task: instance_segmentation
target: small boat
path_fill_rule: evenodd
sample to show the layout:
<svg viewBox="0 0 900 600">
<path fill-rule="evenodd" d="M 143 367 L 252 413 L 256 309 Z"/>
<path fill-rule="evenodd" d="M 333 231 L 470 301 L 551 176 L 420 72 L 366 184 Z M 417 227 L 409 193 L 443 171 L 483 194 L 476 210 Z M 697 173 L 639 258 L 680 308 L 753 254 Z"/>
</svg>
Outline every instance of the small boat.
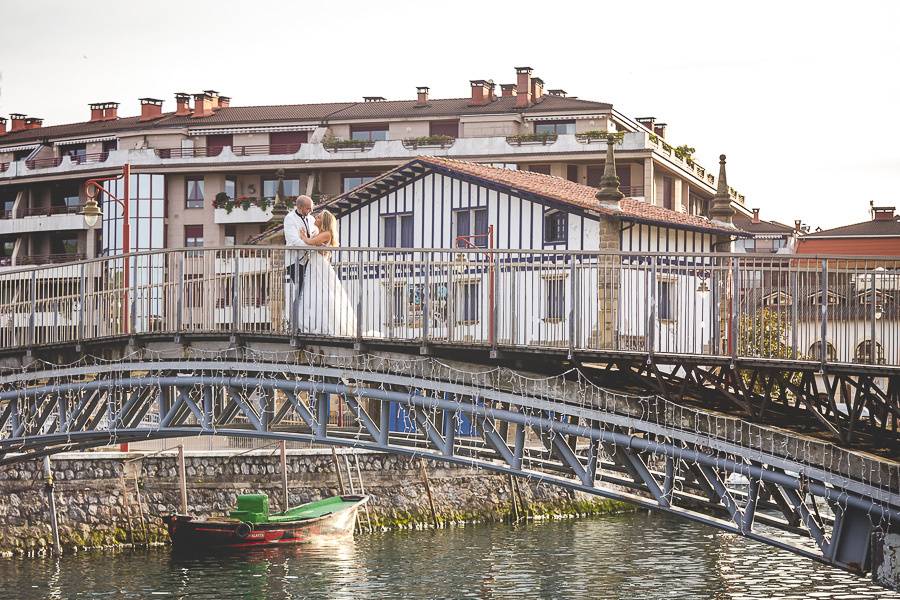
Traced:
<svg viewBox="0 0 900 600">
<path fill-rule="evenodd" d="M 186 548 L 210 550 L 307 543 L 322 539 L 331 539 L 352 536 L 356 522 L 358 508 L 368 501 L 369 497 L 362 495 L 350 495 L 336 496 L 301 505 L 280 513 L 269 514 L 267 494 L 247 494 L 238 496 L 236 509 L 230 512 L 228 517 L 193 517 L 189 515 L 173 514 L 163 517 L 173 544 L 176 549 Z"/>
</svg>

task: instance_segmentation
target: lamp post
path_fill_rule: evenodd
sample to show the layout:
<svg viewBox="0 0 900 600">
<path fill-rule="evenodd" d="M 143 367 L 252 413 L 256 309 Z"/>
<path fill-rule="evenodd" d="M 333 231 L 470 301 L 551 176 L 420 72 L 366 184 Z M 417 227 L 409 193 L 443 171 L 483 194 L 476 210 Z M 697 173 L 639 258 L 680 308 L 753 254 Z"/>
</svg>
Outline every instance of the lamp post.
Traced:
<svg viewBox="0 0 900 600">
<path fill-rule="evenodd" d="M 122 174 L 115 177 L 91 179 L 85 182 L 84 188 L 87 199 L 80 213 L 84 218 L 87 228 L 94 228 L 98 223 L 103 213 L 96 199 L 101 192 L 108 198 L 116 202 L 123 210 L 123 234 L 122 253 L 125 257 L 123 268 L 123 302 L 122 315 L 123 331 L 127 333 L 128 329 L 128 313 L 130 261 L 128 257 L 130 253 L 130 213 L 129 209 L 130 189 L 130 164 L 125 163 Z M 123 198 L 118 197 L 103 187 L 102 182 L 123 180 Z"/>
</svg>

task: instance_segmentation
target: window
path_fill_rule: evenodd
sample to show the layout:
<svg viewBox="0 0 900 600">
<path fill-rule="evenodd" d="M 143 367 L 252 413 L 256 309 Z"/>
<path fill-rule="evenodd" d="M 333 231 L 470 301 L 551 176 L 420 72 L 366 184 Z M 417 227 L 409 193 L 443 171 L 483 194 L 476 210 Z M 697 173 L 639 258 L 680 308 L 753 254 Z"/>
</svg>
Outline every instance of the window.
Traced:
<svg viewBox="0 0 900 600">
<path fill-rule="evenodd" d="M 708 201 L 693 192 L 689 192 L 689 210 L 690 214 L 704 216 L 708 216 Z"/>
<path fill-rule="evenodd" d="M 374 179 L 377 175 L 367 174 L 356 174 L 352 175 L 344 175 L 342 178 L 342 193 L 355 188 Z"/>
<path fill-rule="evenodd" d="M 538 173 L 546 175 L 551 175 L 551 166 L 548 164 L 543 164 L 541 165 L 531 165 L 527 168 L 531 172 Z"/>
<path fill-rule="evenodd" d="M 545 217 L 544 222 L 544 243 L 554 243 L 565 242 L 567 239 L 567 213 L 559 211 L 548 212 Z"/>
<path fill-rule="evenodd" d="M 7 239 L 0 242 L 0 266 L 10 266 L 12 263 L 12 258 L 15 246 L 15 241 L 13 240 Z"/>
<path fill-rule="evenodd" d="M 368 125 L 361 125 L 351 126 L 351 139 L 361 141 L 380 141 L 388 139 L 388 126 L 385 124 L 370 124 Z"/>
<path fill-rule="evenodd" d="M 185 179 L 186 185 L 186 191 L 185 195 L 186 201 L 185 207 L 189 209 L 198 208 L 203 208 L 204 202 L 204 179 L 201 177 L 188 177 Z"/>
<path fill-rule="evenodd" d="M 284 154 L 297 152 L 302 144 L 308 141 L 308 132 L 304 131 L 297 131 L 293 132 L 274 132 L 269 134 L 269 142 L 271 150 L 273 154 Z"/>
<path fill-rule="evenodd" d="M 674 320 L 675 316 L 675 312 L 673 308 L 674 294 L 674 283 L 665 281 L 658 282 L 657 303 L 657 318 L 660 320 Z"/>
<path fill-rule="evenodd" d="M 225 225 L 224 230 L 224 237 L 223 244 L 226 246 L 232 246 L 236 244 L 236 227 L 233 225 Z M 202 237 L 202 231 L 201 234 Z"/>
<path fill-rule="evenodd" d="M 293 179 L 284 178 L 283 181 L 284 199 L 289 198 L 295 198 L 300 195 L 300 182 L 299 178 Z M 274 201 L 278 185 L 278 179 L 263 179 L 262 183 L 263 191 L 263 197 L 270 202 Z"/>
<path fill-rule="evenodd" d="M 235 199 L 237 195 L 236 193 L 237 187 L 237 181 L 236 177 L 228 176 L 225 180 L 224 192 L 228 197 L 230 199 Z"/>
<path fill-rule="evenodd" d="M 471 323 L 479 321 L 480 315 L 480 284 L 477 282 L 469 282 L 461 285 L 459 289 L 459 301 L 458 310 L 460 322 L 464 322 Z"/>
<path fill-rule="evenodd" d="M 479 208 L 475 209 L 454 210 L 454 218 L 456 222 L 457 247 L 488 247 L 489 242 L 488 235 L 489 229 L 487 208 Z"/>
<path fill-rule="evenodd" d="M 884 364 L 884 359 L 882 347 L 878 342 L 873 342 L 870 340 L 865 340 L 857 346 L 856 351 L 855 362 L 858 362 L 870 364 Z"/>
<path fill-rule="evenodd" d="M 184 284 L 185 304 L 188 307 L 201 307 L 203 295 L 203 283 L 202 279 L 203 275 L 199 273 L 188 273 L 184 275 L 185 286 Z"/>
<path fill-rule="evenodd" d="M 812 360 L 821 360 L 822 355 L 821 350 L 821 341 L 817 341 L 810 346 L 808 358 Z M 825 347 L 825 361 L 832 362 L 836 361 L 836 351 L 834 346 L 830 342 L 826 342 Z"/>
<path fill-rule="evenodd" d="M 663 207 L 670 210 L 674 210 L 674 179 L 670 177 L 664 176 L 662 177 L 663 199 Z"/>
<path fill-rule="evenodd" d="M 459 121 L 455 120 L 450 121 L 433 121 L 429 123 L 429 135 L 434 136 L 440 135 L 449 136 L 455 138 L 459 137 Z"/>
<path fill-rule="evenodd" d="M 64 147 L 64 155 L 70 157 L 73 162 L 82 162 L 86 155 L 86 144 L 78 144 L 76 145 L 68 145 Z"/>
<path fill-rule="evenodd" d="M 64 238 L 56 237 L 51 238 L 51 253 L 55 254 L 74 255 L 78 253 L 78 241 L 77 237 L 68 237 Z"/>
<path fill-rule="evenodd" d="M 81 206 L 80 184 L 60 184 L 54 187 L 51 202 L 52 206 L 64 209 L 64 212 L 69 212 L 73 213 L 79 211 Z"/>
<path fill-rule="evenodd" d="M 545 318 L 548 320 L 563 320 L 565 312 L 565 280 L 560 277 L 545 280 Z"/>
<path fill-rule="evenodd" d="M 535 123 L 535 134 L 575 134 L 575 120 L 567 120 L 565 121 L 547 121 Z"/>
<path fill-rule="evenodd" d="M 412 214 L 402 214 L 383 217 L 383 227 L 382 246 L 388 248 L 412 248 L 414 245 L 414 219 Z"/>
<path fill-rule="evenodd" d="M 25 150 L 21 150 L 13 152 L 13 161 L 26 160 L 32 153 L 35 149 L 27 149 Z"/>
<path fill-rule="evenodd" d="M 114 139 L 112 140 L 107 140 L 102 143 L 102 153 L 106 153 L 118 150 L 118 140 Z"/>
<path fill-rule="evenodd" d="M 631 188 L 631 169 L 630 165 L 625 164 L 616 166 L 616 174 L 619 180 L 620 189 L 625 193 L 625 195 L 630 197 L 640 194 L 634 194 Z"/>
<path fill-rule="evenodd" d="M 203 247 L 204 239 L 203 225 L 184 225 L 184 247 Z M 198 256 L 202 253 L 196 252 L 186 254 L 189 256 Z"/>
<path fill-rule="evenodd" d="M 578 165 L 574 165 L 570 164 L 571 165 L 567 165 L 566 176 L 567 179 L 572 182 L 578 183 L 579 179 L 578 169 Z"/>
<path fill-rule="evenodd" d="M 207 154 L 209 156 L 218 156 L 224 147 L 233 147 L 233 136 L 230 134 L 220 134 L 218 135 L 210 135 L 206 136 Z"/>
<path fill-rule="evenodd" d="M 602 177 L 604 168 L 603 165 L 589 165 L 587 168 L 587 185 L 593 187 L 600 187 L 600 180 Z"/>
</svg>

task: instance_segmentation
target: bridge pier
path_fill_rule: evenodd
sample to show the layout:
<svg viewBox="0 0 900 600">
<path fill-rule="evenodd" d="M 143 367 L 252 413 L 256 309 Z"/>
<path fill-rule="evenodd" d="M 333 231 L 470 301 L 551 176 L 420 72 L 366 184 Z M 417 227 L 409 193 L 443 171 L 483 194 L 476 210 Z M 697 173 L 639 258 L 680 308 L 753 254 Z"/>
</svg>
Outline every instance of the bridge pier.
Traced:
<svg viewBox="0 0 900 600">
<path fill-rule="evenodd" d="M 883 535 L 875 535 L 873 543 L 873 563 L 872 578 L 875 583 L 892 590 L 900 591 L 900 533 L 887 533 Z"/>
</svg>

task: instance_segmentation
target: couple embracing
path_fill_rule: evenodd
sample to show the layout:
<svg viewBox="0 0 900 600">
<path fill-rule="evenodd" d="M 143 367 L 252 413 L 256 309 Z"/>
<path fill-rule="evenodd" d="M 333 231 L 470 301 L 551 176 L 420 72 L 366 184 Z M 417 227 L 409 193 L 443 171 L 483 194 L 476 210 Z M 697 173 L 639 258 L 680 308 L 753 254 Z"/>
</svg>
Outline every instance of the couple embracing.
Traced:
<svg viewBox="0 0 900 600">
<path fill-rule="evenodd" d="M 292 249 L 285 253 L 286 283 L 286 312 L 292 315 L 291 321 L 301 332 L 325 335 L 352 336 L 356 334 L 355 310 L 344 287 L 331 263 L 333 253 L 327 249 L 338 245 L 338 229 L 336 217 L 326 209 L 313 215 L 314 204 L 310 196 L 300 195 L 293 209 L 284 218 L 284 234 L 286 246 Z"/>
</svg>

